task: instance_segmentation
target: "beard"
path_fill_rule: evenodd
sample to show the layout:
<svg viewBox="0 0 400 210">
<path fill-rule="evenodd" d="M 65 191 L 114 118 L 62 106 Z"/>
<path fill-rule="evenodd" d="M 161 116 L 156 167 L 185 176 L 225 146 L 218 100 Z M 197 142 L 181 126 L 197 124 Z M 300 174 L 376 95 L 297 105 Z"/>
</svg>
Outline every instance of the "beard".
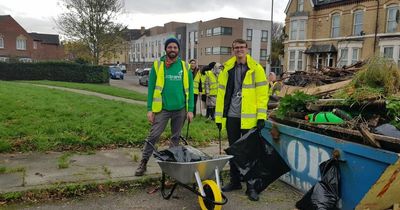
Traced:
<svg viewBox="0 0 400 210">
<path fill-rule="evenodd" d="M 170 59 L 175 59 L 178 55 L 178 53 L 174 52 L 168 52 L 167 55 Z"/>
</svg>

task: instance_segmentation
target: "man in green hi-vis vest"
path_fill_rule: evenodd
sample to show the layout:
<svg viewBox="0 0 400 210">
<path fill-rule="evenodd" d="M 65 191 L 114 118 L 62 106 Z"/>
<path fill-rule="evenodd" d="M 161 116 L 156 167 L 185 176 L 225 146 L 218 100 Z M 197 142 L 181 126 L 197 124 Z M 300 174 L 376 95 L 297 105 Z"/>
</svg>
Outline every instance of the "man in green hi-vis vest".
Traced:
<svg viewBox="0 0 400 210">
<path fill-rule="evenodd" d="M 165 47 L 166 55 L 162 57 L 158 60 L 154 61 L 152 69 L 150 73 L 148 86 L 147 115 L 148 120 L 152 125 L 150 132 L 146 140 L 152 144 L 155 145 L 166 126 L 169 120 L 171 120 L 171 147 L 179 145 L 179 137 L 186 118 L 190 123 L 193 118 L 194 101 L 193 90 L 193 77 L 188 64 L 185 62 L 178 56 L 180 48 L 179 41 L 174 37 L 170 37 L 165 42 Z M 150 144 L 145 143 L 140 164 L 135 173 L 135 176 L 141 176 L 145 173 L 148 160 L 149 160 L 153 152 L 153 148 Z"/>
</svg>

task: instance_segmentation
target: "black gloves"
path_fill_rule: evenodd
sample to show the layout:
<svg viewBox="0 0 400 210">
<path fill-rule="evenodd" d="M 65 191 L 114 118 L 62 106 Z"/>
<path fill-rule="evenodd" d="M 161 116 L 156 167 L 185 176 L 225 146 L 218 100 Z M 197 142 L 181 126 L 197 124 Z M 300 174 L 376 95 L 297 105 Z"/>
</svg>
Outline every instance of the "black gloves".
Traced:
<svg viewBox="0 0 400 210">
<path fill-rule="evenodd" d="M 260 131 L 264 128 L 265 124 L 265 120 L 261 119 L 260 118 L 257 122 L 257 130 Z"/>
<path fill-rule="evenodd" d="M 222 129 L 222 124 L 220 123 L 216 123 L 216 125 L 219 131 Z"/>
</svg>

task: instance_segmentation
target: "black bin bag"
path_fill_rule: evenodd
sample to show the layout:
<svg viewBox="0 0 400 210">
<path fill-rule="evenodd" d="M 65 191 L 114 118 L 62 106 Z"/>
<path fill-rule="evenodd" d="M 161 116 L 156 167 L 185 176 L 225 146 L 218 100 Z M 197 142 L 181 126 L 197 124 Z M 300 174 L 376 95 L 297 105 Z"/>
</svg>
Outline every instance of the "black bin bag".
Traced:
<svg viewBox="0 0 400 210">
<path fill-rule="evenodd" d="M 212 159 L 212 157 L 211 157 L 205 153 L 193 147 L 189 146 L 183 146 L 179 145 L 181 146 L 172 147 L 158 152 L 154 152 L 154 157 L 159 160 L 163 161 L 176 162 L 193 162 Z"/>
<path fill-rule="evenodd" d="M 321 180 L 312 187 L 303 197 L 303 198 L 296 203 L 296 207 L 301 210 L 336 210 L 341 209 L 340 190 L 340 175 L 339 160 L 333 158 L 323 162 L 319 166 L 321 176 Z"/>
<path fill-rule="evenodd" d="M 282 175 L 290 171 L 290 168 L 280 155 L 260 134 L 256 129 L 252 129 L 237 141 L 235 143 L 225 150 L 227 154 L 235 156 L 232 160 L 233 162 L 238 168 L 242 177 L 243 181 L 249 182 L 254 185 L 255 190 L 259 193 L 268 187 L 273 182 Z"/>
</svg>

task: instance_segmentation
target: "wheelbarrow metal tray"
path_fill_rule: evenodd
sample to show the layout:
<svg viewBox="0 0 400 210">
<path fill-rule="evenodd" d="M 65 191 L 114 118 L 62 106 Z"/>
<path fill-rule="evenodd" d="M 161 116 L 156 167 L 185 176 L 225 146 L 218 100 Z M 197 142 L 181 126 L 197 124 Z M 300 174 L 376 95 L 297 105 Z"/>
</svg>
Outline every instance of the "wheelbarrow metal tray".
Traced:
<svg viewBox="0 0 400 210">
<path fill-rule="evenodd" d="M 166 174 L 175 179 L 179 182 L 183 184 L 188 184 L 196 182 L 195 175 L 196 170 L 199 174 L 201 180 L 211 179 L 211 178 L 215 177 L 215 170 L 217 166 L 219 170 L 222 170 L 225 165 L 229 159 L 234 156 L 228 155 L 220 155 L 222 156 L 217 156 L 212 159 L 208 160 L 193 162 L 174 162 L 162 161 L 158 160 L 156 161 L 159 165 L 162 171 Z"/>
<path fill-rule="evenodd" d="M 262 135 L 266 141 L 270 143 L 286 161 L 292 170 L 281 177 L 282 180 L 304 192 L 308 191 L 316 182 L 320 180 L 320 175 L 318 166 L 322 162 L 330 158 L 334 150 L 340 151 L 340 160 L 344 160 L 340 163 L 342 209 L 388 209 L 392 205 L 400 202 L 400 173 L 395 173 L 400 170 L 400 162 L 399 153 L 376 148 L 324 135 L 275 122 L 267 121 L 265 127 L 262 131 Z M 270 134 L 271 129 L 278 129 L 280 136 L 278 140 L 274 140 Z"/>
</svg>

